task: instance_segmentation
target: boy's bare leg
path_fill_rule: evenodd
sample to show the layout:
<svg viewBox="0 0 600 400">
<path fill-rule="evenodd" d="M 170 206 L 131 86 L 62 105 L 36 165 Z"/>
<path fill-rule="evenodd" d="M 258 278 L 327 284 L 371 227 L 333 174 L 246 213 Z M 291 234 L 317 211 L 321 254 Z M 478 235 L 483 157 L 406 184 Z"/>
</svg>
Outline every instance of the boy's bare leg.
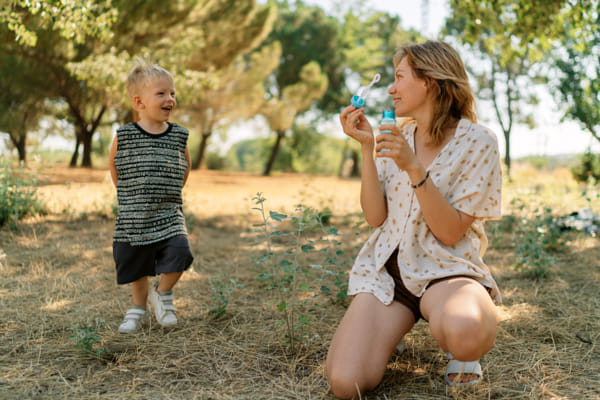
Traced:
<svg viewBox="0 0 600 400">
<path fill-rule="evenodd" d="M 171 290 L 180 278 L 183 272 L 173 272 L 171 273 L 164 273 L 160 275 L 160 280 L 157 289 L 158 292 Z"/>
<path fill-rule="evenodd" d="M 133 301 L 134 305 L 141 307 L 146 308 L 149 286 L 149 282 L 148 277 L 143 277 L 131 283 Z"/>
</svg>

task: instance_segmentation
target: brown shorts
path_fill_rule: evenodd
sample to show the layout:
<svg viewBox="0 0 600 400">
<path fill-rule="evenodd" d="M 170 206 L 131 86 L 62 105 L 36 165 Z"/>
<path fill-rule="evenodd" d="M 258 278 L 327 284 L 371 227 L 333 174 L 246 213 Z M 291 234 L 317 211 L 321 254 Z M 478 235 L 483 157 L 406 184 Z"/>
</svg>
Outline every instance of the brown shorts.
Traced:
<svg viewBox="0 0 600 400">
<path fill-rule="evenodd" d="M 398 250 L 396 249 L 385 263 L 385 268 L 392 277 L 395 285 L 394 290 L 394 300 L 404 305 L 410 309 L 414 315 L 416 322 L 423 317 L 420 310 L 420 302 L 421 298 L 416 296 L 409 291 L 405 286 L 400 275 L 398 264 L 397 265 Z M 455 275 L 433 280 L 428 285 L 428 287 L 435 283 L 458 277 L 468 277 L 462 275 Z M 489 294 L 489 289 L 487 288 L 488 292 Z"/>
</svg>

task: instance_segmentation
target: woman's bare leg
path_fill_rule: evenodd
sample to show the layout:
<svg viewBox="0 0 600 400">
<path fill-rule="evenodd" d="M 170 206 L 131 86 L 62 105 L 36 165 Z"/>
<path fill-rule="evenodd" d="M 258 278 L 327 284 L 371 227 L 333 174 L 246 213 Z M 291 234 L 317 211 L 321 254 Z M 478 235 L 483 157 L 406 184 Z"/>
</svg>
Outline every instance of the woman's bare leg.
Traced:
<svg viewBox="0 0 600 400">
<path fill-rule="evenodd" d="M 450 352 L 455 359 L 461 361 L 472 361 L 477 360 L 492 348 L 495 340 L 498 317 L 496 308 L 486 289 L 478 282 L 470 278 L 458 277 L 436 283 L 426 290 L 421 299 L 421 311 L 425 319 L 429 321 L 430 331 L 445 352 Z M 464 376 L 463 381 L 473 380 L 473 376 Z M 453 379 L 453 375 L 448 378 Z"/>
<path fill-rule="evenodd" d="M 397 302 L 387 306 L 382 303 L 373 295 L 366 293 L 360 293 L 354 298 L 334 335 L 328 354 L 326 364 L 326 370 L 330 386 L 335 396 L 342 399 L 358 398 L 359 393 L 372 389 L 379 384 L 384 374 L 387 364 L 397 345 L 405 334 L 411 329 L 415 322 L 414 315 L 407 307 Z"/>
</svg>

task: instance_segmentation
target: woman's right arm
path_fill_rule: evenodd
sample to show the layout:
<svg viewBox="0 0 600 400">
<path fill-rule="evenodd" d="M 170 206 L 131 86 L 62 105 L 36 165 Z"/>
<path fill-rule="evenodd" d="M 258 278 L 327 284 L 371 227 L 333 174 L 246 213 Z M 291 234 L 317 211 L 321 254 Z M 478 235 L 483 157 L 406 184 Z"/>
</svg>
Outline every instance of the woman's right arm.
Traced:
<svg viewBox="0 0 600 400">
<path fill-rule="evenodd" d="M 117 149 L 117 135 L 115 135 L 110 148 L 109 155 L 109 167 L 113 183 L 116 188 L 117 184 L 118 174 L 114 160 L 116 155 Z"/>
<path fill-rule="evenodd" d="M 358 141 L 361 145 L 361 149 L 363 161 L 361 180 L 361 188 L 360 201 L 365 219 L 370 226 L 377 227 L 381 225 L 387 217 L 387 206 L 384 194 L 381 188 L 376 167 L 373 150 L 374 142 L 374 137 L 372 128 L 363 113 L 363 108 L 357 109 L 353 106 L 348 106 L 340 113 L 340 120 L 345 134 Z"/>
<path fill-rule="evenodd" d="M 365 219 L 371 227 L 376 227 L 381 226 L 387 217 L 387 206 L 384 194 L 381 188 L 374 158 L 372 147 L 365 149 L 363 145 L 362 150 L 363 165 L 361 179 L 361 193 L 360 197 L 361 205 Z"/>
</svg>

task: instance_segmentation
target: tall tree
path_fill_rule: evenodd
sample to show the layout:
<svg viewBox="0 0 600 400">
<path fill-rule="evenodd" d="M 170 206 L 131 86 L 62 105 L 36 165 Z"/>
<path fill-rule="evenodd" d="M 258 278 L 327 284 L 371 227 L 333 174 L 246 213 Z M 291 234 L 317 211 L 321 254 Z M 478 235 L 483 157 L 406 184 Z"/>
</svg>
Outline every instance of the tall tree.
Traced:
<svg viewBox="0 0 600 400">
<path fill-rule="evenodd" d="M 262 175 L 269 176 L 282 141 L 286 133 L 292 127 L 297 116 L 308 109 L 313 102 L 322 97 L 326 90 L 328 81 L 327 77 L 321 70 L 320 65 L 316 62 L 310 62 L 303 67 L 300 73 L 299 81 L 283 88 L 279 95 L 271 96 L 266 103 L 261 109 L 260 113 L 264 115 L 271 130 L 276 133 L 276 139 Z"/>
<path fill-rule="evenodd" d="M 596 0 L 592 0 L 578 3 L 569 8 L 565 26 L 564 36 L 555 52 L 556 65 L 560 73 L 558 85 L 558 100 L 567 106 L 565 117 L 579 122 L 596 140 L 600 142 L 600 2 Z"/>
<path fill-rule="evenodd" d="M 347 102 L 350 95 L 345 86 L 345 69 L 343 49 L 343 39 L 340 22 L 334 17 L 326 15 L 322 8 L 315 6 L 308 6 L 302 1 L 296 1 L 292 4 L 287 1 L 279 1 L 278 6 L 278 16 L 272 31 L 265 42 L 265 46 L 275 42 L 280 42 L 282 50 L 281 62 L 275 73 L 275 88 L 271 91 L 276 91 L 284 87 L 295 84 L 299 81 L 302 68 L 311 61 L 318 63 L 322 71 L 327 75 L 328 83 L 327 91 L 316 103 L 316 109 L 327 114 L 338 112 L 340 107 Z"/>
<path fill-rule="evenodd" d="M 102 96 L 74 77 L 68 70 L 66 66 L 68 62 L 81 60 L 90 54 L 98 38 L 108 39 L 110 26 L 106 18 L 115 14 L 109 0 L 102 2 L 76 1 L 70 2 L 11 2 L 15 8 L 10 13 L 24 24 L 16 28 L 9 21 L 2 31 L 0 51 L 26 60 L 44 71 L 44 88 L 47 99 L 51 101 L 64 101 L 68 107 L 67 119 L 75 126 L 77 144 L 75 150 L 72 166 L 76 160 L 79 143 L 84 143 L 83 166 L 91 166 L 91 139 L 106 110 L 106 105 Z M 27 35 L 28 39 L 24 40 L 21 34 Z"/>
<path fill-rule="evenodd" d="M 542 62 L 547 58 L 552 42 L 560 32 L 561 21 L 559 17 L 562 7 L 569 0 L 476 0 L 467 2 L 456 0 L 450 0 L 452 12 L 446 23 L 445 32 L 472 51 L 476 59 L 480 60 L 480 69 L 468 68 L 479 85 L 478 97 L 491 102 L 505 140 L 505 163 L 509 175 L 511 164 L 511 134 L 515 123 L 522 122 L 532 124 L 534 120 L 531 113 L 524 113 L 525 104 L 535 105 L 537 101 L 535 90 L 536 83 L 546 78 L 538 72 Z"/>
<path fill-rule="evenodd" d="M 19 161 L 25 162 L 27 158 L 27 136 L 30 131 L 38 128 L 40 119 L 46 111 L 44 91 L 43 71 L 33 68 L 32 63 L 11 55 L 0 54 L 0 76 L 10 76 L 10 79 L 0 79 L 0 86 L 0 123 L 0 130 L 7 133 L 12 144 L 17 149 Z"/>
<path fill-rule="evenodd" d="M 71 113 L 80 112 L 72 115 L 72 121 L 77 123 L 78 140 L 86 141 L 85 135 L 80 134 L 83 126 L 86 131 L 94 127 L 95 118 L 86 121 L 84 109 L 64 95 L 87 90 L 83 86 L 78 85 L 65 69 L 65 65 L 69 60 L 83 58 L 89 51 L 85 38 L 107 37 L 109 27 L 116 15 L 111 8 L 110 0 L 94 2 L 81 0 L 74 0 L 70 2 L 40 2 L 18 1 L 4 2 L 0 9 L 2 20 L 2 29 L 0 29 L 0 52 L 26 60 L 33 68 L 43 71 L 40 77 L 45 80 L 38 93 L 42 98 L 43 94 L 49 99 L 64 98 L 69 105 Z M 10 80 L 13 74 L 18 76 L 22 71 L 10 72 L 3 77 Z M 100 118 L 103 112 L 100 108 Z"/>
<path fill-rule="evenodd" d="M 95 40 L 89 37 L 84 46 L 79 46 L 81 54 L 77 57 L 62 60 L 61 68 L 56 70 L 64 76 L 60 94 L 69 106 L 69 119 L 75 126 L 76 142 L 70 166 L 77 166 L 79 146 L 83 145 L 82 166 L 92 167 L 91 153 L 93 136 L 110 109 L 115 108 L 126 119 L 133 119 L 125 89 L 125 79 L 135 57 L 139 54 L 146 56 L 151 53 L 155 59 L 165 59 L 171 62 L 181 54 L 183 47 L 198 38 L 198 29 L 184 29 L 183 24 L 196 6 L 205 4 L 208 0 L 181 0 L 164 3 L 153 0 L 142 2 L 131 2 L 124 0 L 114 0 L 113 4 L 119 17 L 110 28 L 109 40 Z M 160 5 L 162 13 L 155 12 Z"/>
<path fill-rule="evenodd" d="M 104 90 L 106 99 L 113 97 L 111 104 L 120 110 L 122 115 L 131 108 L 125 94 L 124 81 L 133 60 L 138 54 L 158 61 L 174 74 L 179 103 L 182 112 L 189 113 L 201 128 L 202 140 L 194 163 L 196 167 L 201 163 L 203 154 L 214 126 L 220 119 L 236 114 L 232 111 L 238 106 L 239 115 L 243 116 L 253 94 L 247 93 L 248 97 L 243 100 L 236 98 L 236 103 L 228 103 L 226 92 L 230 94 L 236 85 L 242 90 L 254 90 L 257 83 L 246 80 L 244 75 L 247 71 L 257 79 L 256 72 L 240 56 L 254 49 L 269 33 L 276 14 L 273 5 L 259 6 L 255 0 L 236 1 L 180 0 L 178 5 L 171 3 L 174 13 L 156 13 L 156 6 L 145 3 L 143 9 L 136 8 L 127 1 L 119 1 L 121 15 L 136 15 L 136 19 L 128 18 L 120 19 L 113 27 L 115 40 L 109 42 L 94 54 L 80 62 L 70 64 L 70 68 L 78 77 L 97 90 Z M 108 88 L 105 82 L 114 82 L 118 82 Z M 253 63 L 268 62 L 254 58 Z M 161 26 L 165 30 L 157 30 L 154 26 Z"/>
<path fill-rule="evenodd" d="M 210 8 L 198 8 L 192 17 L 195 26 L 202 26 L 203 42 L 195 47 L 185 65 L 189 70 L 198 72 L 211 71 L 204 84 L 196 85 L 185 98 L 186 102 L 185 109 L 197 122 L 201 130 L 201 139 L 193 164 L 194 168 L 200 168 L 210 138 L 216 125 L 225 121 L 231 122 L 253 116 L 264 100 L 264 81 L 277 65 L 281 50 L 278 46 L 268 46 L 259 51 L 249 54 L 263 42 L 271 30 L 277 14 L 276 7 L 271 3 L 261 6 L 254 0 L 229 0 L 214 3 Z"/>
<path fill-rule="evenodd" d="M 200 96 L 185 106 L 183 112 L 188 113 L 201 129 L 201 139 L 200 144 L 192 163 L 194 169 L 201 167 L 208 141 L 217 125 L 226 122 L 232 122 L 249 118 L 255 115 L 263 104 L 265 95 L 264 82 L 278 65 L 281 49 L 277 42 L 271 46 L 264 47 L 246 56 L 240 56 L 228 66 L 211 74 L 212 85 L 199 92 Z"/>
</svg>

